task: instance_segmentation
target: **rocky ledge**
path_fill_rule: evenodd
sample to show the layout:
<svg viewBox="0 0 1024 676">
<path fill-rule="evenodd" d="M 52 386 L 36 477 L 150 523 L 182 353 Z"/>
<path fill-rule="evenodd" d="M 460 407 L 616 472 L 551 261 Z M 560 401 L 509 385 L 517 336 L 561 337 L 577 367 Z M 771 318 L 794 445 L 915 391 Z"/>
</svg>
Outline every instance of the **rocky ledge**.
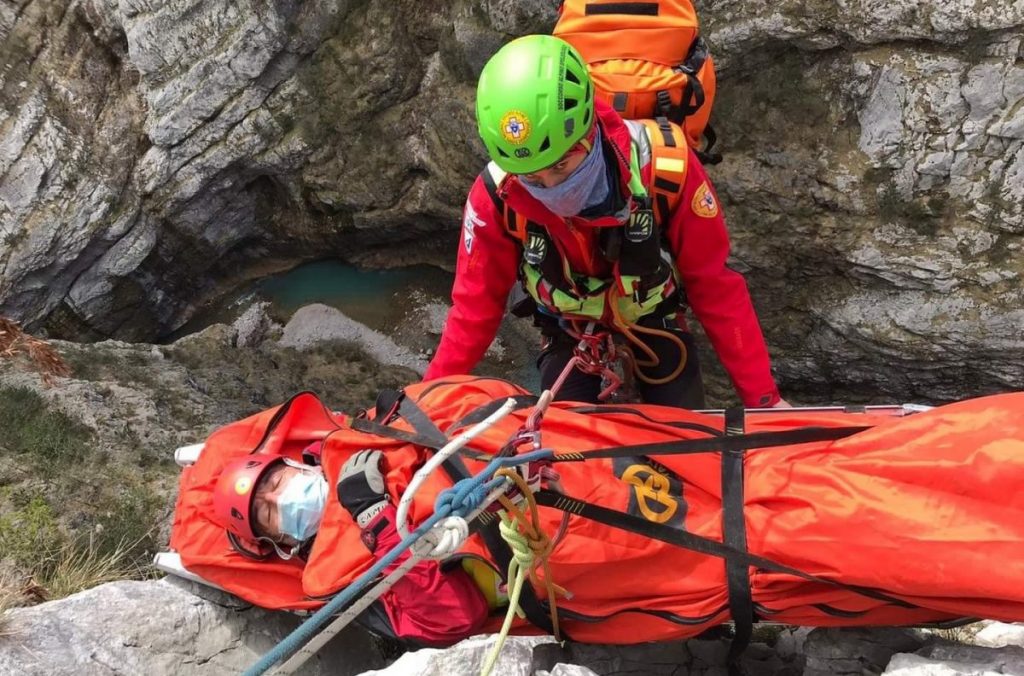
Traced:
<svg viewBox="0 0 1024 676">
<path fill-rule="evenodd" d="M 0 644 L 0 673 L 40 676 L 147 674 L 154 676 L 214 676 L 241 673 L 298 625 L 300 619 L 288 613 L 273 613 L 252 608 L 223 593 L 174 578 L 157 581 L 110 583 L 56 602 L 9 611 Z M 869 673 L 897 676 L 982 676 L 1024 673 L 1024 627 L 989 623 L 974 639 L 979 645 L 956 643 L 928 631 L 904 629 L 803 629 L 763 628 L 742 659 L 745 672 L 759 676 L 862 676 Z M 724 676 L 728 641 L 713 639 L 637 646 L 559 645 L 544 637 L 512 637 L 506 643 L 493 673 L 503 676 Z M 472 637 L 446 650 L 424 649 L 396 657 L 386 644 L 355 628 L 348 628 L 333 640 L 298 672 L 310 676 L 459 676 L 477 674 L 493 646 L 494 636 Z"/>
</svg>

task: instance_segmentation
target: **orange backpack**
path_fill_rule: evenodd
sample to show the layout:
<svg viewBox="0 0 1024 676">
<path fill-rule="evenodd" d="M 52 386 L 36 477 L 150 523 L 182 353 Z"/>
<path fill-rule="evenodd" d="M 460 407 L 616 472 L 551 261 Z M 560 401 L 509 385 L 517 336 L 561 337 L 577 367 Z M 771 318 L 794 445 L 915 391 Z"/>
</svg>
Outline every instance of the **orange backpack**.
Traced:
<svg viewBox="0 0 1024 676">
<path fill-rule="evenodd" d="M 697 15 L 691 0 L 662 0 L 651 2 L 623 2 L 615 0 L 563 0 L 553 34 L 572 44 L 586 60 L 598 97 L 606 101 L 625 118 L 635 119 L 663 117 L 683 127 L 688 142 L 707 164 L 717 160 L 709 153 L 717 138 L 708 123 L 716 86 L 714 66 L 706 45 L 700 36 Z"/>
</svg>

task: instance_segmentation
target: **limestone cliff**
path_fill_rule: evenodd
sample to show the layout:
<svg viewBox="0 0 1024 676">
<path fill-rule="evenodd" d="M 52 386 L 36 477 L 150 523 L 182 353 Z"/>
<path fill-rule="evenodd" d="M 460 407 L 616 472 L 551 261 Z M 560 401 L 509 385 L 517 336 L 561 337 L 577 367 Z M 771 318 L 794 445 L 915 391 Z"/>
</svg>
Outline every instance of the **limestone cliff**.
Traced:
<svg viewBox="0 0 1024 676">
<path fill-rule="evenodd" d="M 347 0 L 204 2 L 193 0 L 0 0 L 0 310 L 59 337 L 150 340 L 179 326 L 201 301 L 233 281 L 305 260 L 332 256 L 381 260 L 454 259 L 460 204 L 484 157 L 473 132 L 472 85 L 485 59 L 509 36 L 550 29 L 556 3 L 537 0 Z M 1024 0 L 840 0 L 710 0 L 699 7 L 721 74 L 714 119 L 726 161 L 712 169 L 734 236 L 735 265 L 747 273 L 786 392 L 824 401 L 867 396 L 937 400 L 1017 387 L 1024 381 L 1024 313 L 1021 244 L 1024 231 Z"/>
</svg>

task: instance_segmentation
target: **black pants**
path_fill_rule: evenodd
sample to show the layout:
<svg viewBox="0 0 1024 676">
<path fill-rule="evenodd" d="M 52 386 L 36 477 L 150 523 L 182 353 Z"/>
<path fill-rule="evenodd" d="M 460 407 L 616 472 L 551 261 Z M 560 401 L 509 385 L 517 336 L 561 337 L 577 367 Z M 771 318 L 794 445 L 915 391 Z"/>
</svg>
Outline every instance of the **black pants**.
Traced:
<svg viewBox="0 0 1024 676">
<path fill-rule="evenodd" d="M 651 385 L 636 377 L 637 388 L 642 399 L 646 403 L 693 409 L 705 408 L 704 388 L 695 341 L 691 333 L 673 325 L 667 329 L 661 321 L 641 321 L 641 325 L 653 325 L 660 330 L 671 332 L 686 345 L 687 359 L 684 369 L 676 378 L 664 384 Z M 537 362 L 540 373 L 542 390 L 552 386 L 573 356 L 573 350 L 577 341 L 553 324 L 542 326 L 546 342 Z M 670 338 L 634 332 L 658 357 L 659 362 L 656 367 L 641 367 L 642 373 L 653 379 L 665 378 L 677 368 L 681 356 L 677 345 Z M 601 387 L 601 376 L 587 374 L 575 369 L 562 385 L 555 399 L 597 403 Z M 632 350 L 641 361 L 648 359 L 635 345 Z"/>
</svg>

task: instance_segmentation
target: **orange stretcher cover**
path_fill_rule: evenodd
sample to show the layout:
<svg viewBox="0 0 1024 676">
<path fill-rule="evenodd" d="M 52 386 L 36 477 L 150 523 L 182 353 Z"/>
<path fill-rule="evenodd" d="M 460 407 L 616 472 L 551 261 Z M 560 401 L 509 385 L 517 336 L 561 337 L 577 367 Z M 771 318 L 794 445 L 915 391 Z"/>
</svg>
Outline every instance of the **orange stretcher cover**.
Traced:
<svg viewBox="0 0 1024 676">
<path fill-rule="evenodd" d="M 906 417 L 877 414 L 792 411 L 747 414 L 747 433 L 814 427 L 870 427 L 845 439 L 747 451 L 744 461 L 744 511 L 748 552 L 821 578 L 876 590 L 907 604 L 897 604 L 787 574 L 750 568 L 751 595 L 758 618 L 768 621 L 815 626 L 919 624 L 968 617 L 1024 621 L 1024 462 L 1024 392 L 974 399 Z M 372 447 L 386 450 L 388 488 L 395 502 L 430 451 L 408 443 L 352 430 L 343 417 L 331 415 L 315 397 L 306 393 L 281 406 L 224 427 L 211 436 L 199 461 L 183 471 L 171 543 L 188 569 L 258 605 L 270 608 L 312 608 L 354 580 L 373 564 L 348 513 L 331 497 L 308 564 L 250 562 L 232 551 L 223 532 L 209 521 L 210 491 L 221 465 L 238 454 L 276 449 L 296 454 L 314 438 L 326 437 L 321 459 L 332 490 L 343 463 L 357 450 Z M 574 595 L 559 602 L 564 630 L 577 641 L 624 643 L 685 638 L 730 619 L 725 561 L 573 516 L 551 559 L 551 578 Z M 566 495 L 716 540 L 722 540 L 722 470 L 720 453 L 568 461 L 554 465 Z M 550 408 L 543 420 L 543 445 L 560 453 L 713 436 L 701 427 L 723 430 L 723 417 L 649 405 L 597 407 L 561 402 Z M 469 426 L 452 425 L 493 400 L 525 393 L 516 386 L 496 379 L 461 377 L 409 386 L 405 392 L 449 437 Z M 513 413 L 472 443 L 473 450 L 492 455 L 521 427 L 531 409 Z M 439 469 L 419 492 L 410 517 L 417 523 L 432 513 L 433 498 L 452 481 Z M 472 536 L 461 553 L 493 562 L 478 536 Z M 541 507 L 544 529 L 554 535 L 563 512 Z M 484 463 L 464 457 L 470 472 L 479 472 Z M 515 631 L 537 631 L 521 620 Z M 413 431 L 400 420 L 393 427 Z"/>
</svg>

